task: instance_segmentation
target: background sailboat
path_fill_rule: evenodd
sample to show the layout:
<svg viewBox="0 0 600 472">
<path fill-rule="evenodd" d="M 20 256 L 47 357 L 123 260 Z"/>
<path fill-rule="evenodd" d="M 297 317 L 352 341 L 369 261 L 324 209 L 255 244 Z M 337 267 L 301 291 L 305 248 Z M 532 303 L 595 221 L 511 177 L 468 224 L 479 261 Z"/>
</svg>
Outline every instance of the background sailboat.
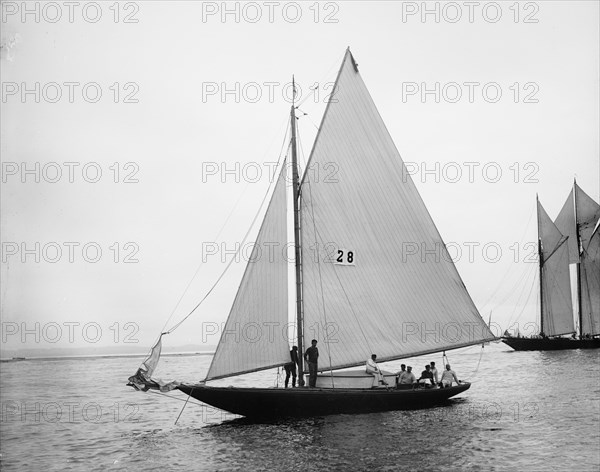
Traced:
<svg viewBox="0 0 600 472">
<path fill-rule="evenodd" d="M 470 388 L 467 382 L 448 388 L 402 390 L 373 388 L 373 377 L 362 370 L 335 376 L 332 371 L 362 365 L 375 352 L 381 361 L 405 358 L 478 344 L 495 339 L 474 305 L 418 192 L 362 80 L 352 54 L 347 49 L 309 159 L 308 167 L 336 169 L 333 179 L 306 172 L 300 183 L 296 161 L 296 118 L 294 105 L 291 114 L 292 140 L 291 144 L 296 266 L 296 312 L 299 352 L 303 352 L 313 338 L 318 338 L 320 350 L 319 370 L 331 372 L 320 377 L 316 388 L 281 389 L 208 387 L 204 382 L 270 368 L 290 362 L 288 340 L 280 336 L 243 336 L 248 327 L 283 326 L 287 323 L 287 267 L 283 253 L 267 258 L 258 256 L 258 250 L 267 243 L 281 248 L 287 243 L 285 212 L 285 164 L 281 170 L 252 255 L 242 280 L 205 381 L 199 384 L 179 384 L 177 388 L 199 400 L 232 412 L 248 416 L 304 415 L 385 410 L 431 405 Z M 145 365 L 129 381 L 138 388 L 159 387 L 150 379 L 154 366 Z M 305 372 L 300 358 L 300 372 Z"/>
<path fill-rule="evenodd" d="M 600 206 L 575 184 L 558 216 L 554 222 L 549 217 L 538 200 L 538 248 L 540 275 L 540 335 L 533 338 L 507 337 L 502 340 L 516 350 L 551 350 L 585 348 L 600 348 L 600 317 L 600 237 L 598 233 L 600 218 Z M 573 315 L 573 307 L 569 263 L 577 263 L 577 313 L 579 332 L 579 339 L 574 338 L 577 331 Z M 573 338 L 564 338 L 559 336 L 573 334 Z"/>
</svg>

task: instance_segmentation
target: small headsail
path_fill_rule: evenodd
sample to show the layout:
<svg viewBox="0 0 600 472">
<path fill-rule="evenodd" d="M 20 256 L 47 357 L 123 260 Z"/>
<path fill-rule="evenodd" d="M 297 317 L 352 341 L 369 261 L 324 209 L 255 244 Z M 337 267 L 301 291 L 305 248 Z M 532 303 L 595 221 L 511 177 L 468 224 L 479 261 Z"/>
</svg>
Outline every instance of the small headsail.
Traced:
<svg viewBox="0 0 600 472">
<path fill-rule="evenodd" d="M 145 359 L 135 374 L 128 379 L 129 383 L 127 385 L 131 386 L 138 390 L 146 391 L 151 388 L 156 389 L 160 388 L 160 383 L 151 379 L 152 376 L 158 364 L 160 357 L 162 346 L 162 333 L 161 335 L 156 343 L 151 349 L 149 356 Z"/>
<path fill-rule="evenodd" d="M 569 264 L 569 250 L 567 239 L 557 228 L 538 200 L 538 226 L 542 247 L 543 264 L 542 269 L 542 287 L 543 299 L 542 308 L 543 330 L 544 334 L 552 336 L 571 333 L 575 331 L 573 316 Z"/>
<path fill-rule="evenodd" d="M 305 346 L 315 337 L 318 341 L 323 361 L 319 365 L 329 367 L 329 354 L 332 369 L 361 364 L 375 352 L 382 361 L 481 343 L 494 338 L 471 299 L 421 198 L 361 78 L 351 54 L 347 51 L 314 145 L 301 189 L 303 293 Z"/>
<path fill-rule="evenodd" d="M 286 167 L 284 162 L 245 272 L 223 331 L 206 379 L 210 380 L 270 368 L 287 363 L 290 359 L 289 343 L 287 337 L 288 313 L 288 285 L 286 197 L 285 175 Z"/>
</svg>

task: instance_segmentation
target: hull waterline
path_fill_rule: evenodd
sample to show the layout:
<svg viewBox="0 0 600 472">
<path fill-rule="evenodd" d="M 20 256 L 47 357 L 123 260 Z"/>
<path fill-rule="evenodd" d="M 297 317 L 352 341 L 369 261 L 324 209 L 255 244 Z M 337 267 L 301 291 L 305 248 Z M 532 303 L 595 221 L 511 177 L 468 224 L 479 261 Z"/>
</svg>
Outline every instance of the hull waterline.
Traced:
<svg viewBox="0 0 600 472">
<path fill-rule="evenodd" d="M 285 389 L 271 388 L 251 388 L 211 387 L 200 384 L 193 385 L 181 384 L 176 388 L 202 402 L 226 411 L 251 418 L 262 417 L 301 417 L 348 413 L 353 414 L 396 410 L 424 408 L 441 404 L 450 398 L 470 388 L 470 383 L 464 382 L 459 385 L 447 388 L 387 389 L 340 389 L 296 388 Z"/>
<path fill-rule="evenodd" d="M 582 339 L 558 338 L 520 338 L 508 337 L 502 339 L 503 342 L 517 351 L 551 350 L 587 349 L 591 349 L 600 348 L 600 338 Z"/>
</svg>

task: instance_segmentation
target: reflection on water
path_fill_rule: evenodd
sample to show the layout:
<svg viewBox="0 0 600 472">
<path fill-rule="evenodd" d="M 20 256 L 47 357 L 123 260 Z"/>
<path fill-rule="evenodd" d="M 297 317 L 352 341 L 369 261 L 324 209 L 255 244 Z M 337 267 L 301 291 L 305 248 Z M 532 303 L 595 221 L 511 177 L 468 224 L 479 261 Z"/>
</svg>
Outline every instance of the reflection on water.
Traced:
<svg viewBox="0 0 600 472">
<path fill-rule="evenodd" d="M 600 371 L 599 364 L 600 351 L 513 352 L 499 345 L 490 345 L 480 360 L 480 350 L 473 349 L 451 356 L 452 365 L 462 379 L 474 381 L 471 389 L 446 405 L 430 409 L 353 415 L 339 415 L 302 419 L 252 421 L 189 401 L 176 426 L 174 422 L 183 407 L 185 397 L 136 392 L 124 386 L 125 380 L 138 366 L 130 359 L 90 359 L 3 363 L 0 390 L 2 405 L 1 444 L 2 470 L 134 470 L 138 469 L 245 470 L 473 470 L 599 470 Z M 160 376 L 196 380 L 203 377 L 211 358 L 200 356 L 162 359 Z M 243 379 L 221 381 L 226 384 L 270 386 L 275 382 L 272 371 Z M 434 358 L 409 360 L 415 367 Z M 390 369 L 397 368 L 400 362 L 388 364 Z"/>
</svg>

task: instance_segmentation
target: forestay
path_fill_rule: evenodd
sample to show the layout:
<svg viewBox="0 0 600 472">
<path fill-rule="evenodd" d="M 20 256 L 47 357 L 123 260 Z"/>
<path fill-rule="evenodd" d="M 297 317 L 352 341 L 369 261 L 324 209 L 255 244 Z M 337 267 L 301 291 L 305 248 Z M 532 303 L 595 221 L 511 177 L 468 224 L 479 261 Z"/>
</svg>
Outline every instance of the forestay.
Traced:
<svg viewBox="0 0 600 472">
<path fill-rule="evenodd" d="M 471 299 L 421 198 L 361 78 L 351 53 L 347 51 L 313 148 L 301 190 L 302 289 L 305 347 L 315 337 L 320 343 L 319 368 L 339 368 L 362 364 L 374 352 L 380 360 L 395 359 L 480 343 L 494 338 Z"/>
<path fill-rule="evenodd" d="M 206 379 L 210 380 L 275 367 L 289 362 L 290 354 L 287 336 L 288 312 L 287 231 L 285 171 L 287 167 L 284 162 L 245 272 L 223 331 Z"/>
<path fill-rule="evenodd" d="M 542 309 L 543 333 L 549 336 L 553 336 L 571 333 L 575 331 L 573 313 L 570 279 L 568 238 L 561 233 L 538 201 L 538 229 L 542 247 L 542 292 L 543 298 Z"/>
</svg>

